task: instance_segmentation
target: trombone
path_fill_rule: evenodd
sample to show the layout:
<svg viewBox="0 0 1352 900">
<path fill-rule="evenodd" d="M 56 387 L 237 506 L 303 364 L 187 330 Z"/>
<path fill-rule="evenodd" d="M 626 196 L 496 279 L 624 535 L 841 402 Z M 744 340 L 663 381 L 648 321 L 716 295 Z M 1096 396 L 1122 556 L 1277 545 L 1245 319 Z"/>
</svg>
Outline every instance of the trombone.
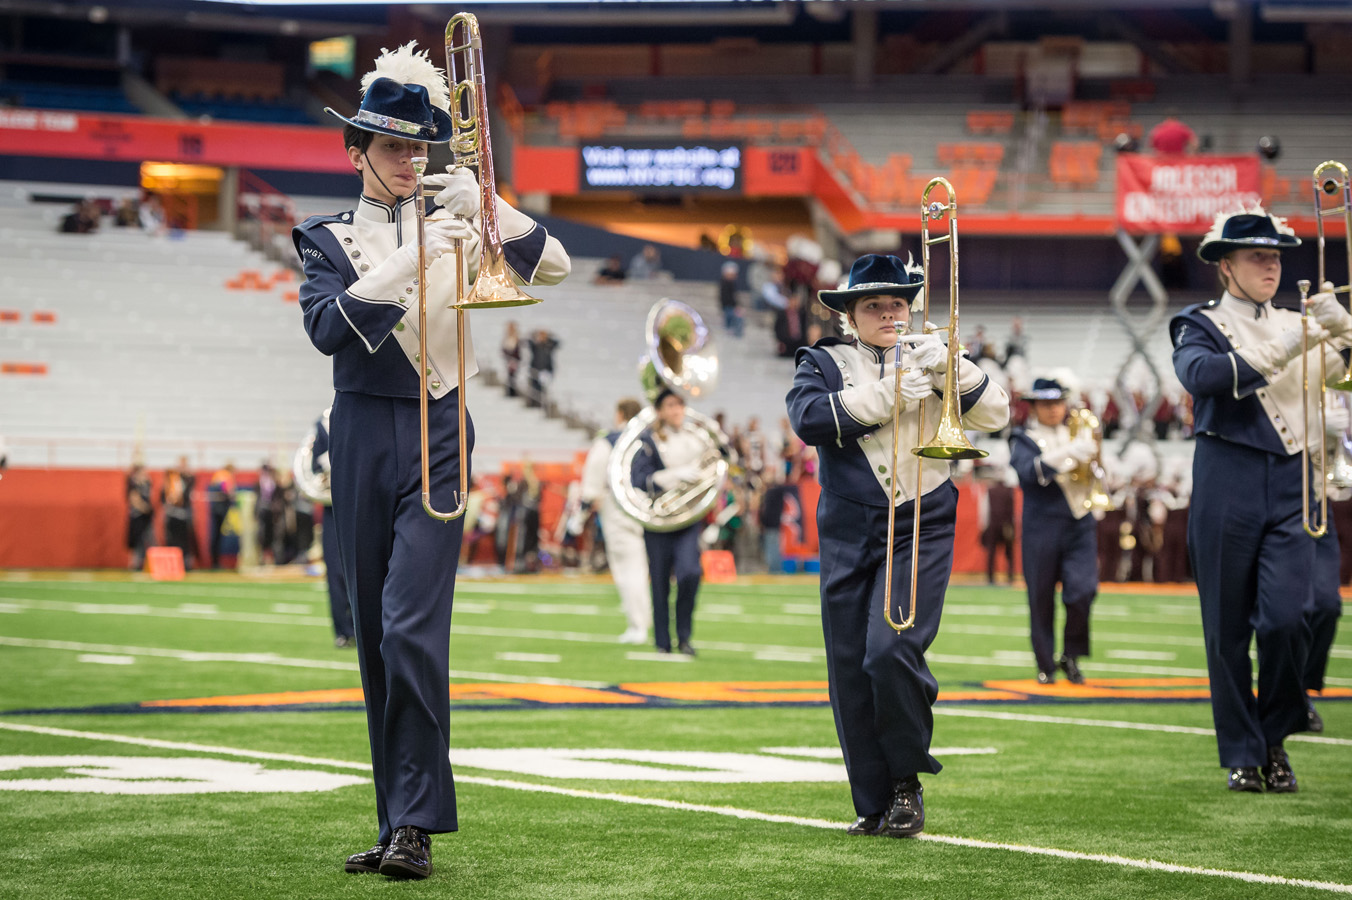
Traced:
<svg viewBox="0 0 1352 900">
<path fill-rule="evenodd" d="M 467 508 L 469 463 L 466 433 L 465 313 L 467 309 L 520 307 L 541 302 L 516 286 L 505 262 L 496 206 L 496 192 L 480 30 L 475 15 L 459 12 L 449 20 L 445 30 L 446 71 L 451 84 L 451 113 L 454 129 L 450 144 L 453 166 L 478 168 L 480 192 L 481 250 L 477 278 L 466 293 L 463 241 L 454 241 L 455 297 L 458 366 L 459 488 L 456 508 L 448 512 L 438 511 L 431 502 L 428 394 L 427 318 L 426 199 L 438 192 L 423 185 L 428 157 L 414 157 L 418 263 L 417 293 L 418 301 L 420 408 L 422 504 L 426 512 L 435 519 L 449 521 L 463 516 Z"/>
<path fill-rule="evenodd" d="M 947 359 L 940 420 L 932 437 L 911 450 L 913 454 L 922 458 L 949 460 L 984 458 L 989 453 L 972 446 L 961 426 L 957 373 L 960 348 L 959 329 L 957 213 L 956 193 L 946 178 L 936 177 L 925 186 L 921 204 L 921 235 L 923 286 L 917 308 L 911 315 L 909 335 L 948 332 Z M 913 509 L 909 609 L 906 617 L 899 622 L 893 619 L 891 608 L 896 507 L 896 489 L 889 505 L 884 598 L 884 619 L 897 633 L 915 626 L 918 583 L 918 551 L 924 466 L 922 462 L 917 465 L 916 487 Z M 948 243 L 949 259 L 949 324 L 945 327 L 934 327 L 924 321 L 930 294 L 930 246 Z M 894 411 L 901 406 L 902 345 L 907 336 L 898 333 L 895 348 Z M 901 420 L 895 411 L 892 422 L 891 472 L 896 476 Z M 937 222 L 947 218 L 947 233 L 930 237 L 930 221 Z M 930 202 L 931 191 L 940 186 L 946 191 L 947 203 Z M 925 399 L 918 403 L 918 429 L 925 423 Z M 916 321 L 922 323 L 916 332 Z"/>
<path fill-rule="evenodd" d="M 1325 285 L 1326 244 L 1324 219 L 1331 215 L 1343 215 L 1346 258 L 1352 272 L 1352 179 L 1346 166 L 1336 161 L 1326 161 L 1315 168 L 1312 174 L 1318 249 L 1317 283 L 1321 291 Z M 1302 337 L 1302 422 L 1305 439 L 1301 449 L 1302 465 L 1302 525 L 1307 534 L 1315 538 L 1323 537 L 1327 532 L 1328 477 L 1325 453 L 1321 452 L 1318 495 L 1319 512 L 1317 516 L 1312 515 L 1310 495 L 1309 406 L 1311 395 L 1308 352 L 1311 348 L 1308 307 L 1311 282 L 1305 278 L 1298 282 L 1301 302 Z M 1327 380 L 1325 356 L 1321 348 L 1318 366 L 1319 381 L 1317 402 L 1319 426 L 1318 439 L 1324 442 Z M 1342 196 L 1341 204 L 1325 208 L 1321 194 L 1334 195 L 1340 192 Z M 1341 390 L 1352 389 L 1352 378 L 1347 378 L 1332 387 Z M 1352 284 L 1331 288 L 1334 294 L 1352 292 Z"/>
</svg>

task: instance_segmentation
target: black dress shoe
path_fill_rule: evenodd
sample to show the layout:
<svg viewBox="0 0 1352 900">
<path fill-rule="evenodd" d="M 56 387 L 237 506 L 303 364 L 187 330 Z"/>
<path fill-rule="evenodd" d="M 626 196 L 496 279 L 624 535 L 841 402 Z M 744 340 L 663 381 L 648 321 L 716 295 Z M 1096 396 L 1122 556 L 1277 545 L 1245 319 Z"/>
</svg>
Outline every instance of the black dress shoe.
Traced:
<svg viewBox="0 0 1352 900">
<path fill-rule="evenodd" d="M 369 850 L 351 855 L 346 859 L 344 867 L 345 872 L 354 874 L 375 873 L 379 871 L 381 862 L 388 848 L 388 844 L 378 843 Z"/>
<path fill-rule="evenodd" d="M 1037 683 L 1044 685 L 1049 685 L 1055 683 L 1056 675 L 1054 671 L 1039 671 L 1037 675 Z"/>
<path fill-rule="evenodd" d="M 1258 767 L 1235 767 L 1230 769 L 1227 786 L 1230 791 L 1261 793 L 1263 788 L 1263 779 L 1259 772 Z"/>
<path fill-rule="evenodd" d="M 1306 695 L 1307 719 L 1307 730 L 1314 733 L 1321 733 L 1324 729 L 1324 724 L 1322 718 L 1317 711 L 1311 699 Z"/>
<path fill-rule="evenodd" d="M 847 835 L 875 835 L 879 833 L 885 820 L 885 812 L 858 817 L 853 824 L 847 827 L 846 831 Z"/>
<path fill-rule="evenodd" d="M 688 642 L 680 642 L 677 649 L 681 653 L 691 657 L 696 656 L 696 652 L 692 645 Z"/>
<path fill-rule="evenodd" d="M 393 878 L 406 879 L 425 879 L 432 873 L 432 864 L 430 854 L 430 837 L 426 831 L 412 826 L 403 826 L 395 829 L 391 842 L 379 867 L 380 874 Z"/>
<path fill-rule="evenodd" d="M 1066 674 L 1067 680 L 1073 684 L 1081 685 L 1085 683 L 1085 679 L 1078 667 L 1076 658 L 1070 656 L 1062 655 L 1058 661 L 1058 667 Z"/>
<path fill-rule="evenodd" d="M 905 837 L 917 835 L 924 829 L 923 787 L 914 775 L 909 778 L 897 780 L 894 784 L 894 793 L 891 805 L 877 834 L 893 837 Z"/>
<path fill-rule="evenodd" d="M 1285 750 L 1280 746 L 1268 747 L 1268 765 L 1262 767 L 1262 774 L 1268 792 L 1281 793 L 1292 793 L 1298 790 L 1297 781 Z"/>
</svg>

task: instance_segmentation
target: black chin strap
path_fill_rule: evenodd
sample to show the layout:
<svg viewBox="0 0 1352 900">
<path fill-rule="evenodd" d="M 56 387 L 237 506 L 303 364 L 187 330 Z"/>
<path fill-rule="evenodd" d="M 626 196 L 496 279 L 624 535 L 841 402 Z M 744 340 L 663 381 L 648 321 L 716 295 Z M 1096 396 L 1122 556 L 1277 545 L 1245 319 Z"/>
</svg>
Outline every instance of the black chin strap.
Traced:
<svg viewBox="0 0 1352 900">
<path fill-rule="evenodd" d="M 388 186 L 379 175 L 377 170 L 372 164 L 365 150 L 362 155 L 373 175 L 387 192 L 391 196 L 395 199 L 397 205 L 399 201 L 406 198 L 402 197 L 392 190 Z"/>
<path fill-rule="evenodd" d="M 1251 304 L 1254 308 L 1254 319 L 1261 318 L 1266 307 L 1266 303 L 1255 300 L 1243 290 L 1234 276 L 1232 271 L 1229 277 L 1229 292 L 1238 299 Z"/>
</svg>

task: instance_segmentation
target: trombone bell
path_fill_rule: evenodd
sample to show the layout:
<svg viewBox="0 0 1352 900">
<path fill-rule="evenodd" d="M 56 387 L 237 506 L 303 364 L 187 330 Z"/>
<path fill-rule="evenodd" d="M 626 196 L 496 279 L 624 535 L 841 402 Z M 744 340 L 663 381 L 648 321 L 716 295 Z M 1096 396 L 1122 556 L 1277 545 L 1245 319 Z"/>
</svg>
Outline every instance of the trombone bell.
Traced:
<svg viewBox="0 0 1352 900">
<path fill-rule="evenodd" d="M 541 299 L 530 296 L 514 282 L 504 260 L 500 256 L 495 260 L 489 260 L 489 265 L 481 269 L 471 290 L 461 302 L 452 304 L 451 308 L 460 310 L 521 307 L 540 303 Z"/>
<path fill-rule="evenodd" d="M 945 415 L 940 422 L 932 439 L 926 443 L 912 450 L 913 454 L 924 458 L 954 460 L 985 458 L 988 453 L 975 447 L 967 438 L 959 420 L 945 409 Z"/>
</svg>

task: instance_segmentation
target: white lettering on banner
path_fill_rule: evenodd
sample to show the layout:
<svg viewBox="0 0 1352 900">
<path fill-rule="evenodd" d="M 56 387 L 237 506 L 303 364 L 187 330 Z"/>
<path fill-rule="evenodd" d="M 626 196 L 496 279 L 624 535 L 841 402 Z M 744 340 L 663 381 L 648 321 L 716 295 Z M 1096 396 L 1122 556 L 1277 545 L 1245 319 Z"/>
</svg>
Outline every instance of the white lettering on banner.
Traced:
<svg viewBox="0 0 1352 900">
<path fill-rule="evenodd" d="M 0 777 L 0 791 L 27 791 L 147 795 L 222 793 L 290 793 L 315 792 L 369 783 L 368 777 L 298 769 L 275 770 L 265 769 L 262 764 L 203 758 L 118 757 L 113 756 L 0 756 L 0 774 L 31 769 L 41 770 L 41 777 L 27 778 Z M 61 770 L 64 777 L 51 777 L 53 769 Z"/>
<path fill-rule="evenodd" d="M 78 129 L 78 116 L 74 114 L 29 110 L 0 110 L 0 128 L 15 130 L 73 132 Z"/>
<path fill-rule="evenodd" d="M 1232 211 L 1261 202 L 1261 195 L 1253 192 L 1237 192 L 1215 195 L 1192 195 L 1184 194 L 1166 195 L 1154 194 L 1141 191 L 1132 191 L 1124 194 L 1121 203 L 1123 220 L 1128 223 L 1161 222 L 1182 225 L 1202 220 L 1212 220 L 1217 213 Z"/>
<path fill-rule="evenodd" d="M 1151 172 L 1151 191 L 1156 192 L 1203 194 L 1218 194 L 1238 191 L 1238 172 L 1234 165 L 1180 165 L 1176 166 L 1156 165 Z"/>
<path fill-rule="evenodd" d="M 639 148 L 616 146 L 582 146 L 581 153 L 584 165 L 583 179 L 587 187 L 598 188 L 656 187 L 673 188 L 731 190 L 736 187 L 741 163 L 740 147 L 711 148 L 706 146 L 654 148 Z"/>
</svg>

